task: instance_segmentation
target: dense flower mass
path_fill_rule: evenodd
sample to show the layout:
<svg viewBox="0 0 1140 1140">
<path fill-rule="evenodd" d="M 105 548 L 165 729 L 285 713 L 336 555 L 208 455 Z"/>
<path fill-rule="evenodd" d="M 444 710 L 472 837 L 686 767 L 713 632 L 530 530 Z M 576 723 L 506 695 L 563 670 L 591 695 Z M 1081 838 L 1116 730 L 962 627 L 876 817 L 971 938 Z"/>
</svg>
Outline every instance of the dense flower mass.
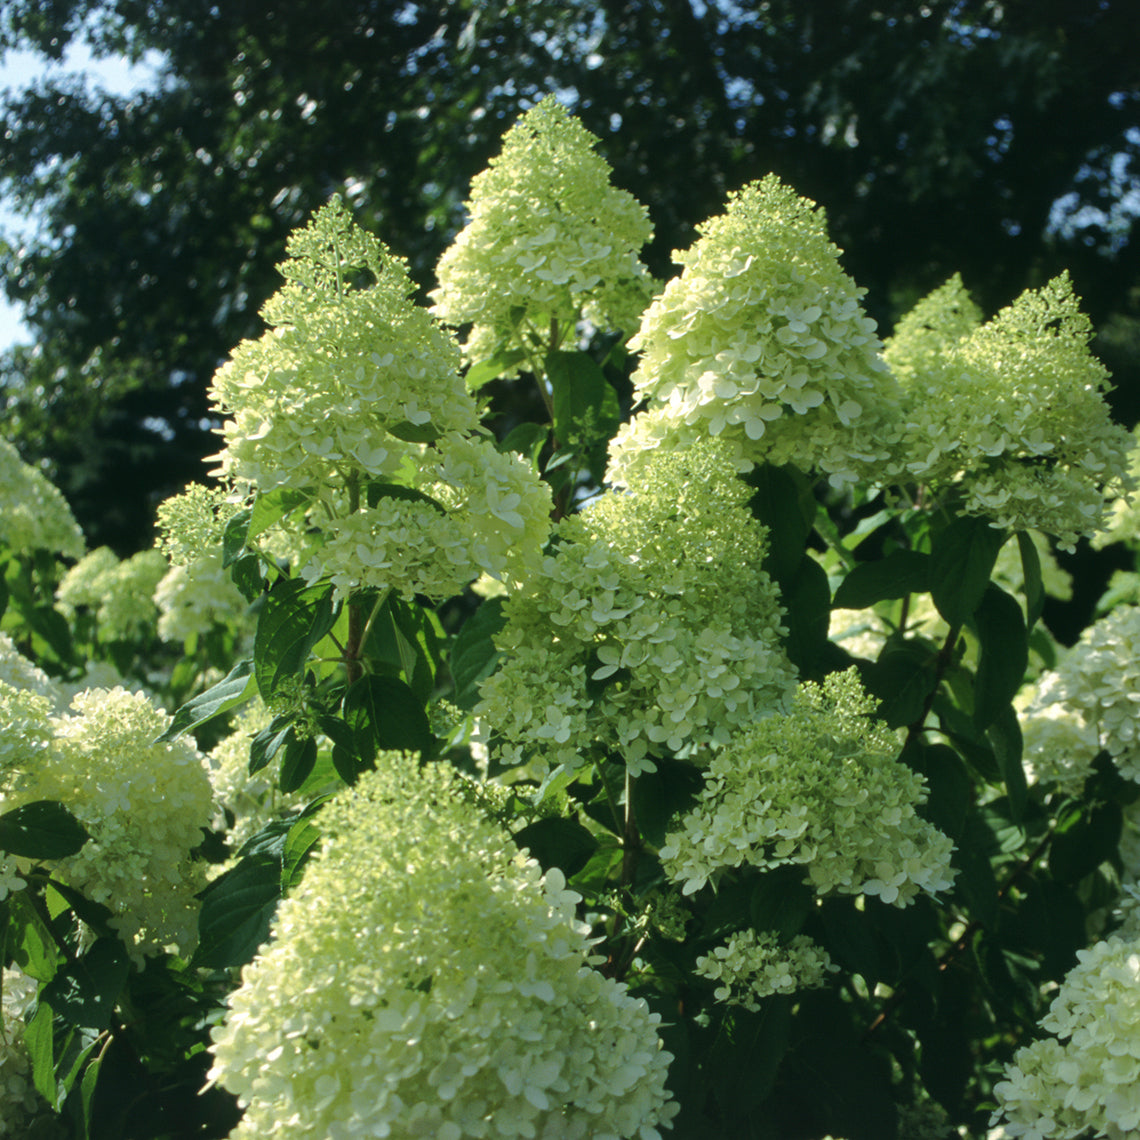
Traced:
<svg viewBox="0 0 1140 1140">
<path fill-rule="evenodd" d="M 593 746 L 618 750 L 632 769 L 651 768 L 653 755 L 688 755 L 700 747 L 724 744 L 735 729 L 782 705 L 794 685 L 794 674 L 780 644 L 782 613 L 774 584 L 760 567 L 767 552 L 767 532 L 747 510 L 748 488 L 735 477 L 720 448 L 709 440 L 682 453 L 661 453 L 646 469 L 635 491 L 606 493 L 558 526 L 556 550 L 544 560 L 543 568 L 505 601 L 506 625 L 495 640 L 504 657 L 500 669 L 483 683 L 479 716 L 506 740 L 503 757 L 517 762 L 534 756 L 538 764 L 580 766 Z"/>
<path fill-rule="evenodd" d="M 1025 1140 L 1073 1140 L 1091 1134 L 1116 1140 L 1126 1140 L 1140 1133 L 1140 943 L 1113 937 L 1077 953 L 1078 963 L 1067 975 L 1040 1026 L 1052 1035 L 1020 1049 L 993 1091 L 998 1107 L 990 1124 L 1003 1121 L 1003 1137 Z"/>
<path fill-rule="evenodd" d="M 37 722 L 36 756 L 25 758 L 24 779 L 5 801 L 6 807 L 41 799 L 62 802 L 91 835 L 78 853 L 55 861 L 53 873 L 112 911 L 110 922 L 136 958 L 157 953 L 172 943 L 188 953 L 197 941 L 197 891 L 205 884 L 200 865 L 190 859 L 212 817 L 212 790 L 204 762 L 191 743 L 155 741 L 170 721 L 142 695 L 117 689 L 85 691 L 75 698 L 70 714 Z M 24 700 L 27 713 L 46 712 L 46 707 L 33 708 Z"/>
<path fill-rule="evenodd" d="M 512 348 L 557 347 L 549 341 L 573 333 L 582 318 L 598 328 L 633 331 L 654 287 L 638 253 L 653 235 L 646 210 L 631 195 L 610 185 L 610 167 L 595 151 L 598 140 L 550 96 L 520 118 L 504 137 L 501 153 L 473 180 L 468 208 L 470 219 L 436 267 L 439 285 L 432 295 L 438 317 L 453 327 L 471 324 L 465 355 L 475 362 L 491 359 Z"/>
<path fill-rule="evenodd" d="M 714 993 L 717 1000 L 753 1011 L 759 1010 L 761 999 L 769 996 L 824 985 L 828 972 L 837 970 L 826 951 L 804 935 L 795 936 L 786 946 L 781 946 L 773 933 L 757 933 L 751 929 L 733 935 L 725 945 L 716 947 L 710 955 L 696 959 L 696 971 L 698 975 L 720 983 Z"/>
<path fill-rule="evenodd" d="M 413 758 L 384 754 L 379 767 L 332 801 L 318 817 L 325 843 L 294 894 L 281 903 L 268 944 L 244 972 L 224 1023 L 213 1031 L 215 1064 L 209 1076 L 237 1095 L 246 1114 L 231 1138 L 346 1140 L 350 1137 L 389 1135 L 430 1140 L 532 1137 L 657 1140 L 675 1111 L 663 1086 L 670 1055 L 660 1050 L 656 1014 L 590 966 L 588 928 L 574 917 L 575 896 L 555 869 L 546 876 L 462 798 L 453 769 L 433 764 L 418 773 Z"/>
<path fill-rule="evenodd" d="M 1088 349 L 1092 326 L 1080 309 L 1066 273 L 1039 290 L 1028 290 L 984 325 L 957 276 L 928 296 L 901 322 L 883 352 L 905 391 L 899 479 L 926 484 L 938 492 L 953 487 L 962 495 L 961 510 L 1011 530 L 1035 528 L 1056 537 L 1065 548 L 1102 527 L 1109 502 L 1132 485 L 1127 468 L 1129 432 L 1111 421 L 1106 400 L 1107 372 Z"/>
<path fill-rule="evenodd" d="M 690 249 L 673 255 L 684 268 L 649 308 L 630 346 L 644 353 L 635 376 L 637 394 L 652 401 L 645 417 L 618 434 L 613 447 L 614 475 L 629 483 L 642 453 L 671 438 L 692 439 L 708 433 L 730 441 L 741 466 L 763 461 L 822 471 L 840 483 L 879 469 L 888 457 L 894 385 L 880 357 L 874 324 L 861 309 L 862 290 L 839 268 L 837 248 L 829 241 L 823 212 L 771 175 L 731 195 L 725 213 L 698 226 L 701 236 Z"/>
<path fill-rule="evenodd" d="M 1140 605 L 1120 605 L 1084 630 L 1078 642 L 1063 653 L 1055 670 L 1043 675 L 1023 703 L 1027 759 L 1047 777 L 1074 790 L 1091 771 L 1092 762 L 1100 750 L 1108 751 L 1124 778 L 1140 781 Z"/>
<path fill-rule="evenodd" d="M 807 881 L 820 893 L 875 894 L 885 902 L 904 907 L 922 890 L 933 894 L 952 885 L 951 841 L 915 812 L 927 795 L 923 779 L 898 759 L 901 745 L 896 734 L 871 718 L 876 703 L 863 692 L 855 670 L 829 675 L 821 686 L 803 682 L 790 713 L 771 716 L 742 732 L 715 755 L 705 773 L 706 783 L 697 806 L 685 815 L 660 852 L 666 872 L 688 895 L 719 879 L 726 869 L 747 865 L 764 869 L 786 864 L 804 865 Z"/>
<path fill-rule="evenodd" d="M 261 311 L 270 329 L 260 339 L 243 342 L 213 379 L 212 395 L 217 409 L 227 415 L 219 471 L 241 493 L 292 495 L 281 523 L 306 579 L 329 578 L 343 594 L 360 585 L 445 599 L 485 571 L 499 577 L 524 573 L 548 535 L 549 491 L 519 455 L 499 455 L 489 437 L 479 434 L 477 406 L 458 375 L 459 346 L 426 310 L 415 305 L 408 267 L 375 238 L 358 229 L 336 199 L 289 239 L 289 258 L 280 268 L 288 282 Z M 274 550 L 281 542 L 269 532 L 262 540 Z"/>
<path fill-rule="evenodd" d="M 0 1014 L 0 1136 L 24 1140 L 33 1134 L 33 1122 L 42 1113 L 46 1114 L 47 1107 L 35 1088 L 25 1035 L 24 1013 L 34 998 L 36 987 L 35 981 L 16 970 L 5 969 L 0 984 L 3 994 L 3 1005 Z M 38 1123 L 47 1124 L 47 1120 L 42 1117 Z M 51 1134 L 46 1131 L 41 1134 L 46 1138 Z"/>
<path fill-rule="evenodd" d="M 104 641 L 126 640 L 145 632 L 153 627 L 157 614 L 157 606 L 153 597 L 158 584 L 167 572 L 166 560 L 158 550 L 142 551 L 122 561 L 107 547 L 100 547 L 85 556 L 64 575 L 57 591 L 57 602 L 64 613 L 71 615 L 83 607 L 94 613 L 99 638 Z"/>
<path fill-rule="evenodd" d="M 62 494 L 39 471 L 22 461 L 14 446 L 0 438 L 0 544 L 17 554 L 31 554 L 38 550 L 45 550 L 72 559 L 80 559 L 86 549 L 82 532 Z"/>
</svg>

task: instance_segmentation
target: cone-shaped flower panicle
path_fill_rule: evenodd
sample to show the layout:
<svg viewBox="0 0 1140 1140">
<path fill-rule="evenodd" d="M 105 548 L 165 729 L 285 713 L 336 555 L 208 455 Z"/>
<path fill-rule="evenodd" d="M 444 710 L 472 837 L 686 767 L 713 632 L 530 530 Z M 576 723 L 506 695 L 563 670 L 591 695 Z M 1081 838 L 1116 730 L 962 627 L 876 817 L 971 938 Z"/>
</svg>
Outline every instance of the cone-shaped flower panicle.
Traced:
<svg viewBox="0 0 1140 1140">
<path fill-rule="evenodd" d="M 904 392 L 897 480 L 924 484 L 937 493 L 952 489 L 961 497 L 960 511 L 990 519 L 994 525 L 1012 530 L 1035 529 L 1056 537 L 1064 550 L 1104 525 L 1110 503 L 1134 484 L 1128 468 L 1132 439 L 1123 427 L 1112 422 L 1105 396 L 1109 374 L 1090 352 L 1091 324 L 1080 309 L 1067 274 L 1062 274 L 1038 290 L 1028 290 L 984 325 L 957 275 L 925 299 L 901 321 L 883 351 Z"/>
<path fill-rule="evenodd" d="M 0 438 L 0 549 L 6 548 L 17 555 L 29 555 L 40 549 L 72 559 L 82 558 L 85 548 L 83 534 L 62 494 L 43 474 L 21 459 L 15 447 Z"/>
<path fill-rule="evenodd" d="M 464 353 L 476 363 L 537 346 L 550 347 L 552 321 L 559 342 L 583 319 L 600 329 L 632 332 L 652 294 L 653 282 L 638 255 L 653 234 L 646 210 L 631 195 L 611 185 L 609 164 L 595 152 L 598 140 L 551 96 L 523 115 L 505 135 L 501 152 L 473 182 L 467 207 L 470 220 L 440 260 L 437 270 L 439 286 L 432 294 L 437 315 L 451 327 L 471 326 Z"/>
<path fill-rule="evenodd" d="M 579 766 L 593 745 L 619 751 L 634 771 L 653 766 L 652 756 L 692 754 L 698 748 L 723 744 L 736 729 L 783 705 L 793 689 L 795 673 L 780 644 L 782 611 L 775 585 L 761 566 L 767 551 L 767 531 L 747 510 L 748 487 L 737 479 L 718 442 L 709 439 L 682 452 L 660 452 L 646 466 L 636 491 L 610 491 L 559 525 L 556 544 L 540 571 L 505 601 L 506 625 L 495 641 L 504 656 L 500 669 L 483 683 L 479 716 L 503 739 L 502 761 Z"/>
<path fill-rule="evenodd" d="M 952 885 L 951 841 L 916 813 L 928 794 L 923 779 L 899 759 L 901 739 L 872 716 L 876 703 L 864 693 L 854 668 L 827 676 L 822 685 L 802 683 L 790 713 L 770 716 L 743 732 L 715 755 L 705 773 L 705 787 L 697 804 L 668 836 L 660 854 L 667 874 L 689 894 L 718 879 L 727 869 L 748 866 L 765 869 L 785 864 L 803 865 L 806 879 L 819 893 L 870 894 L 896 906 L 906 906 L 921 890 L 933 894 Z"/>
<path fill-rule="evenodd" d="M 239 492 L 287 494 L 291 509 L 263 540 L 270 549 L 287 552 L 306 579 L 329 578 L 343 594 L 356 587 L 375 587 L 440 599 L 452 596 L 485 571 L 497 577 L 522 575 L 536 559 L 549 530 L 550 492 L 521 456 L 499 454 L 489 437 L 479 432 L 477 407 L 458 374 L 458 344 L 426 310 L 412 303 L 413 285 L 404 262 L 356 225 L 336 198 L 288 241 L 289 258 L 280 268 L 288 283 L 262 309 L 270 329 L 260 339 L 243 342 L 214 378 L 212 394 L 217 410 L 227 415 L 219 471 Z"/>
<path fill-rule="evenodd" d="M 742 469 L 761 461 L 826 472 L 837 484 L 877 472 L 888 456 L 894 385 L 879 355 L 874 323 L 861 309 L 862 290 L 840 269 L 838 249 L 829 241 L 823 211 L 771 175 L 731 195 L 725 213 L 702 223 L 695 245 L 673 255 L 684 270 L 650 306 L 630 346 L 643 354 L 634 378 L 638 395 L 650 401 L 646 414 L 654 426 L 632 426 L 614 444 L 614 473 L 636 469 L 638 453 L 671 434 L 690 439 L 708 433 L 730 440 Z"/>
<path fill-rule="evenodd" d="M 465 799 L 453 769 L 439 763 L 418 771 L 414 758 L 382 753 L 379 767 L 331 802 L 318 817 L 324 844 L 296 891 L 280 907 L 268 942 L 244 972 L 224 1023 L 213 1030 L 215 1063 L 209 1076 L 236 1094 L 246 1113 L 231 1140 L 394 1136 L 444 1140 L 552 1137 L 656 1140 L 676 1110 L 663 1086 L 670 1055 L 660 1049 L 656 1014 L 590 965 L 589 928 L 575 918 L 576 896 L 555 869 L 546 875 Z"/>
</svg>

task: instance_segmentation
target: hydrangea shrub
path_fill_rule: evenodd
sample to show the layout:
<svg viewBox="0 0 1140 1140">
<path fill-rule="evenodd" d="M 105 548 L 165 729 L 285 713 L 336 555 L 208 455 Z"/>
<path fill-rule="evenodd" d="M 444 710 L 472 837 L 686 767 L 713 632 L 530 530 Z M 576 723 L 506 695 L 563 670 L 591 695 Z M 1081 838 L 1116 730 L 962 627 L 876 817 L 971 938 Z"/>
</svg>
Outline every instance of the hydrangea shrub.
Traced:
<svg viewBox="0 0 1140 1140">
<path fill-rule="evenodd" d="M 554 99 L 524 114 L 469 194 L 467 221 L 440 262 L 432 309 L 418 304 L 406 264 L 334 198 L 291 236 L 262 334 L 236 346 L 210 386 L 222 443 L 211 486 L 192 486 L 159 507 L 157 547 L 128 557 L 86 547 L 61 496 L 6 443 L 0 452 L 0 913 L 4 1016 L 0 1039 L 0 1133 L 60 1137 L 596 1137 L 635 1140 L 910 1140 L 1137 1135 L 1135 1004 L 1140 875 L 1136 655 L 1140 571 L 1115 577 L 1076 644 L 1059 646 L 1042 616 L 1073 587 L 1062 549 L 1087 540 L 1136 560 L 1134 438 L 1107 416 L 1107 374 L 1089 351 L 1091 329 L 1064 274 L 987 318 L 955 276 L 879 336 L 818 208 L 772 175 L 733 192 L 659 287 L 640 264 L 652 212 L 614 184 L 600 144 Z M 547 419 L 523 424 L 498 414 L 511 384 L 535 385 Z"/>
</svg>

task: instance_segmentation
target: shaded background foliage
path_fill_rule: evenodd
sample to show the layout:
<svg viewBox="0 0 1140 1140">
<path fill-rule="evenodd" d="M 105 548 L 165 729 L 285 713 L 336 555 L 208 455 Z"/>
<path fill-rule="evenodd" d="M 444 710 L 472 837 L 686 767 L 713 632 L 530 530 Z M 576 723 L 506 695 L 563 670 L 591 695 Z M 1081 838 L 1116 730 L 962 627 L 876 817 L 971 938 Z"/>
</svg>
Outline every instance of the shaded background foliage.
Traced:
<svg viewBox="0 0 1140 1140">
<path fill-rule="evenodd" d="M 1140 61 L 1133 50 L 1135 6 L 1122 0 L 881 0 L 602 0 L 463 0 L 423 4 L 352 0 L 333 6 L 180 0 L 1 0 L 0 48 L 31 48 L 58 59 L 73 38 L 88 42 L 97 55 L 160 52 L 166 63 L 155 89 L 119 97 L 73 79 L 45 82 L 4 98 L 0 187 L 43 218 L 34 241 L 0 243 L 4 291 L 25 306 L 35 343 L 0 356 L 4 429 L 28 458 L 45 460 L 93 543 L 109 543 L 122 555 L 148 543 L 154 503 L 201 474 L 201 458 L 217 449 L 204 391 L 212 372 L 241 338 L 259 333 L 258 307 L 275 288 L 285 235 L 333 192 L 344 193 L 360 222 L 409 259 L 417 282 L 430 289 L 434 262 L 461 223 L 466 190 L 518 113 L 548 92 L 558 93 L 597 136 L 618 183 L 648 205 L 658 230 L 647 259 L 657 275 L 670 274 L 670 251 L 691 243 L 697 222 L 721 210 L 726 192 L 771 170 L 826 208 L 847 269 L 868 290 L 867 307 L 887 333 L 895 317 L 957 269 L 987 314 L 1067 266 L 1100 333 L 1095 348 L 1115 374 L 1117 417 L 1130 424 L 1140 417 L 1140 298 L 1133 220 L 1140 207 L 1133 164 L 1140 141 Z"/>
</svg>

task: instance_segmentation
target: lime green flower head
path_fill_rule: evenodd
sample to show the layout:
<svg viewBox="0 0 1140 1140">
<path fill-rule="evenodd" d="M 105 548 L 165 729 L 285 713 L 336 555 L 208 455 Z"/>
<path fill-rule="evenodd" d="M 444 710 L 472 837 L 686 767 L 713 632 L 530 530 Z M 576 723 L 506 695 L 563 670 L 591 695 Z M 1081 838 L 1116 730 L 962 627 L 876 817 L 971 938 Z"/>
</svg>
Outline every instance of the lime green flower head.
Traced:
<svg viewBox="0 0 1140 1140">
<path fill-rule="evenodd" d="M 651 401 L 649 411 L 689 438 L 709 433 L 730 440 L 743 467 L 764 461 L 822 471 L 841 484 L 870 471 L 875 475 L 888 454 L 894 385 L 879 354 L 874 324 L 860 306 L 864 292 L 839 268 L 839 250 L 829 241 L 823 211 L 771 175 L 729 196 L 726 212 L 698 226 L 700 237 L 690 249 L 673 255 L 684 270 L 650 306 L 630 346 L 644 353 L 634 378 L 638 395 Z"/>
<path fill-rule="evenodd" d="M 899 479 L 928 485 L 936 493 L 952 488 L 961 496 L 961 512 L 989 518 L 994 525 L 1012 530 L 1036 529 L 1055 537 L 1064 549 L 1102 528 L 1110 502 L 1135 484 L 1128 472 L 1129 434 L 1112 420 L 1104 397 L 1109 375 L 1087 348 L 1093 332 L 1065 273 L 1038 290 L 1028 290 L 984 325 L 956 277 L 927 298 L 902 322 L 884 351 L 904 390 L 904 426 L 899 447 Z"/>
<path fill-rule="evenodd" d="M 440 763 L 417 771 L 415 758 L 389 754 L 353 788 L 341 792 L 317 817 L 325 842 L 294 894 L 281 903 L 267 945 L 244 971 L 223 1024 L 213 1030 L 214 1065 L 208 1077 L 236 1094 L 246 1114 L 231 1138 L 398 1136 L 463 1140 L 468 1137 L 658 1138 L 676 1110 L 663 1086 L 670 1055 L 661 1050 L 657 1016 L 620 984 L 592 969 L 589 928 L 575 917 L 576 896 L 556 869 L 546 875 L 463 798 L 454 770 Z"/>
<path fill-rule="evenodd" d="M 505 349 L 533 341 L 549 348 L 552 324 L 565 336 L 583 319 L 601 329 L 632 331 L 652 294 L 653 283 L 638 254 L 653 235 L 646 209 L 627 193 L 610 185 L 610 166 L 595 151 L 598 140 L 550 96 L 522 116 L 505 135 L 501 153 L 473 180 L 468 208 L 470 220 L 441 259 L 437 269 L 439 286 L 432 294 L 437 315 L 450 326 L 473 325 L 466 346 L 466 357 L 476 362 L 500 355 Z"/>
<path fill-rule="evenodd" d="M 289 241 L 290 259 L 280 267 L 289 282 L 262 310 L 271 330 L 258 340 L 244 342 L 216 375 L 212 392 L 218 409 L 228 414 L 220 471 L 240 491 L 291 493 L 300 506 L 257 541 L 272 552 L 288 548 L 302 577 L 331 580 L 341 595 L 361 586 L 395 590 L 409 597 L 419 592 L 437 600 L 452 596 L 484 572 L 500 578 L 523 573 L 537 557 L 549 531 L 550 494 L 528 463 L 516 455 L 501 456 L 479 428 L 476 403 L 458 375 L 459 346 L 426 309 L 414 305 L 408 268 L 376 239 L 357 228 L 336 199 Z"/>
<path fill-rule="evenodd" d="M 689 894 L 720 878 L 725 870 L 747 865 L 762 869 L 797 863 L 805 867 L 805 878 L 819 893 L 872 894 L 895 906 L 907 906 L 921 890 L 932 894 L 950 887 L 954 873 L 950 865 L 952 841 L 916 814 L 927 795 L 924 780 L 900 760 L 901 738 L 872 716 L 876 703 L 864 693 L 854 669 L 827 676 L 822 686 L 803 682 L 790 713 L 769 716 L 743 732 L 715 755 L 705 773 L 705 785 L 697 806 L 685 816 L 660 851 L 667 875 Z"/>
<path fill-rule="evenodd" d="M 1065 977 L 1040 1027 L 1052 1035 L 1019 1049 L 993 1093 L 998 1106 L 989 1124 L 1003 1123 L 1003 1136 L 1031 1140 L 1072 1140 L 1092 1134 L 1123 1139 L 1140 1133 L 1140 942 L 1115 936 L 1077 952 L 1078 963 Z"/>
<path fill-rule="evenodd" d="M 159 611 L 153 597 L 157 586 L 167 572 L 167 562 L 159 550 L 142 551 L 121 562 L 108 547 L 100 547 L 85 556 L 63 576 L 55 596 L 61 610 L 70 615 L 80 608 L 89 608 L 96 616 L 99 638 L 104 641 L 126 640 L 144 633 L 153 627 Z"/>
<path fill-rule="evenodd" d="M 725 945 L 717 946 L 709 955 L 696 959 L 696 974 L 719 983 L 714 993 L 716 999 L 731 1005 L 740 1005 L 753 1012 L 759 1011 L 762 999 L 774 994 L 823 986 L 828 973 L 837 970 L 826 951 L 804 935 L 795 936 L 786 946 L 780 946 L 774 933 L 759 933 L 750 929 L 732 935 Z"/>
<path fill-rule="evenodd" d="M 30 554 L 38 550 L 45 550 L 72 559 L 81 558 L 85 550 L 84 537 L 63 495 L 36 469 L 23 461 L 14 446 L 0 438 L 0 545 L 17 554 Z"/>
<path fill-rule="evenodd" d="M 748 487 L 737 478 L 716 441 L 706 440 L 683 452 L 662 452 L 648 465 L 635 491 L 610 491 L 558 526 L 555 552 L 505 602 L 506 625 L 495 641 L 503 656 L 501 668 L 484 682 L 478 714 L 506 743 L 501 759 L 576 767 L 586 762 L 585 752 L 595 746 L 619 751 L 633 772 L 652 768 L 654 755 L 689 756 L 699 749 L 725 743 L 736 729 L 785 702 L 794 684 L 794 671 L 780 644 L 782 612 L 775 586 L 761 566 L 767 551 L 767 531 L 747 510 Z"/>
<path fill-rule="evenodd" d="M 69 714 L 50 720 L 51 737 L 36 759 L 35 767 L 5 805 L 14 807 L 37 799 L 63 802 L 91 836 L 76 854 L 54 861 L 53 874 L 112 911 L 110 922 L 137 961 L 173 945 L 188 954 L 197 942 L 197 892 L 205 883 L 203 865 L 190 859 L 213 815 L 213 793 L 204 760 L 185 738 L 170 743 L 158 741 L 170 720 L 143 695 L 118 689 L 85 691 L 74 698 Z"/>
</svg>

